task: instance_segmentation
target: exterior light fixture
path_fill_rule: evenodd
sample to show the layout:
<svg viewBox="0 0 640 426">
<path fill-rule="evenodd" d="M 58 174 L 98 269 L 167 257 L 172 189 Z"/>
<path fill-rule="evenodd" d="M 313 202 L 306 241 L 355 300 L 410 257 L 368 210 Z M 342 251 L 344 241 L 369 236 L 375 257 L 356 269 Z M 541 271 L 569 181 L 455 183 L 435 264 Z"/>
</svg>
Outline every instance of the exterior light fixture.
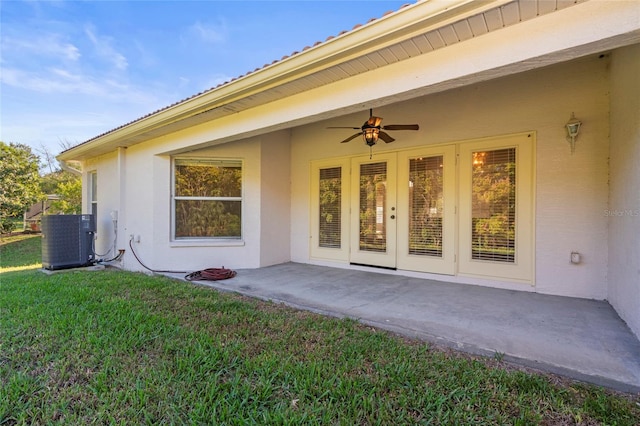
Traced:
<svg viewBox="0 0 640 426">
<path fill-rule="evenodd" d="M 382 118 L 378 117 L 371 116 L 369 120 L 362 125 L 361 129 L 363 138 L 365 142 L 370 148 L 370 160 L 372 157 L 372 148 L 377 142 L 380 135 L 381 125 Z"/>
<path fill-rule="evenodd" d="M 575 150 L 575 140 L 578 135 L 582 123 L 576 118 L 574 113 L 572 112 L 571 118 L 565 125 L 567 132 L 567 140 L 571 146 L 571 153 L 573 154 Z"/>
<path fill-rule="evenodd" d="M 366 144 L 371 147 L 377 143 L 379 136 L 380 126 L 371 126 L 366 123 L 362 128 L 363 134 L 363 138 Z"/>
<path fill-rule="evenodd" d="M 397 124 L 381 126 L 382 118 L 380 117 L 373 116 L 373 110 L 370 108 L 370 118 L 360 127 L 327 127 L 330 128 L 339 129 L 344 128 L 357 130 L 361 131 L 344 140 L 340 143 L 346 143 L 362 135 L 366 145 L 370 147 L 370 158 L 372 149 L 372 148 L 380 138 L 386 143 L 392 143 L 395 139 L 385 132 L 388 130 L 419 130 L 418 124 L 401 125 Z"/>
</svg>

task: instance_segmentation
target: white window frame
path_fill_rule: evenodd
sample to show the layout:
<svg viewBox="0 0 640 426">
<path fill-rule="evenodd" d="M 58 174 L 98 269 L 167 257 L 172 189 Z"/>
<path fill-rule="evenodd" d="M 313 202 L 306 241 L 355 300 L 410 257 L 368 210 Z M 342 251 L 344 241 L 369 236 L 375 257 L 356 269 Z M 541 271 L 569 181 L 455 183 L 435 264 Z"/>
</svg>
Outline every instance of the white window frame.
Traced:
<svg viewBox="0 0 640 426">
<path fill-rule="evenodd" d="M 97 200 L 98 192 L 97 187 L 98 183 L 97 178 L 98 178 L 96 169 L 92 171 L 89 171 L 87 175 L 88 179 L 88 192 L 87 196 L 88 202 L 89 213 L 96 216 L 96 222 L 97 224 L 98 202 L 98 198 Z"/>
<path fill-rule="evenodd" d="M 179 246 L 202 243 L 206 245 L 244 245 L 244 231 L 245 205 L 244 187 L 245 173 L 244 161 L 238 158 L 180 157 L 174 157 L 171 162 L 171 186 L 170 190 L 171 216 L 171 241 Z M 240 235 L 235 237 L 175 237 L 176 223 L 176 212 L 175 210 L 176 202 L 180 200 L 228 201 L 241 201 L 241 212 Z M 176 187 L 175 177 L 176 163 L 181 161 L 200 162 L 213 165 L 217 163 L 221 165 L 240 165 L 241 169 L 241 193 L 240 197 L 202 197 L 180 196 L 175 195 Z"/>
</svg>

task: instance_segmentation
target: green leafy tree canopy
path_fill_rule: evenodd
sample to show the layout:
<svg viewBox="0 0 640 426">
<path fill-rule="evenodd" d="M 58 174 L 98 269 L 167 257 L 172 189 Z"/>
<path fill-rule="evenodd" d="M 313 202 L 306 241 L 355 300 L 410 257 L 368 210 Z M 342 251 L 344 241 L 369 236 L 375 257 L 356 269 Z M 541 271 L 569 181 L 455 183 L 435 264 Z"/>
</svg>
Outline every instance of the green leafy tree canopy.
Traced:
<svg viewBox="0 0 640 426">
<path fill-rule="evenodd" d="M 25 145 L 12 143 L 6 144 L 0 140 L 0 222 L 5 222 L 8 218 L 17 217 L 43 196 L 40 186 L 39 166 L 40 158 L 32 152 L 31 148 Z"/>
<path fill-rule="evenodd" d="M 82 185 L 80 176 L 75 175 L 69 172 L 62 170 L 57 170 L 41 177 L 41 188 L 43 193 L 48 194 L 54 194 L 60 197 L 58 200 L 53 202 L 48 212 L 50 214 L 57 214 L 61 213 L 68 214 L 77 214 L 81 212 L 82 192 Z"/>
</svg>

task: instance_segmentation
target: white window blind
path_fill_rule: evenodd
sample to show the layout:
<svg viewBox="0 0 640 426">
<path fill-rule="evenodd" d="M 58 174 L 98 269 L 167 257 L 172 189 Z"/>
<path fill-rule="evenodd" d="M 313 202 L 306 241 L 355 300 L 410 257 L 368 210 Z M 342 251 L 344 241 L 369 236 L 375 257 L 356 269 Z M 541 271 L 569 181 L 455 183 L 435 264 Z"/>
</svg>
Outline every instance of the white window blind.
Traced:
<svg viewBox="0 0 640 426">
<path fill-rule="evenodd" d="M 387 166 L 387 162 L 380 162 L 360 165 L 359 211 L 359 233 L 360 237 L 359 246 L 361 251 L 386 252 L 387 247 L 386 234 L 386 196 Z"/>
<path fill-rule="evenodd" d="M 442 257 L 443 233 L 443 212 L 444 208 L 443 191 L 443 155 L 424 158 L 413 158 L 409 160 L 409 246 L 408 251 L 410 255 Z"/>
<path fill-rule="evenodd" d="M 515 239 L 516 223 L 516 148 L 481 151 L 474 151 L 472 161 L 472 259 L 479 260 L 514 263 L 516 254 L 516 243 Z"/>
<path fill-rule="evenodd" d="M 333 167 L 331 168 L 320 168 L 319 174 L 319 246 L 327 248 L 341 248 L 341 213 L 342 191 L 342 167 Z"/>
</svg>

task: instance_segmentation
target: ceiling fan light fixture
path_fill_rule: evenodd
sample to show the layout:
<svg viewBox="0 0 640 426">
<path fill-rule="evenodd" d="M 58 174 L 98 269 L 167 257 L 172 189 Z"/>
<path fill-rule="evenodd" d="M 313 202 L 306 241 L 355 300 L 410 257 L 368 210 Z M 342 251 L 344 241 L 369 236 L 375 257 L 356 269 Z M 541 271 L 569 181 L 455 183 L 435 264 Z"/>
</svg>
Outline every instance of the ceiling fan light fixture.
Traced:
<svg viewBox="0 0 640 426">
<path fill-rule="evenodd" d="M 379 131 L 380 131 L 379 127 L 371 127 L 363 126 L 362 131 L 363 138 L 366 144 L 367 145 L 371 147 L 377 143 L 379 135 Z"/>
<path fill-rule="evenodd" d="M 361 127 L 327 127 L 331 129 L 347 129 L 360 130 L 359 132 L 352 135 L 340 143 L 346 143 L 362 135 L 366 145 L 372 148 L 378 141 L 380 139 L 386 143 L 390 143 L 396 140 L 385 131 L 406 130 L 419 130 L 419 124 L 394 124 L 383 126 L 381 124 L 383 119 L 373 115 L 373 110 L 369 109 L 370 117 Z"/>
</svg>

